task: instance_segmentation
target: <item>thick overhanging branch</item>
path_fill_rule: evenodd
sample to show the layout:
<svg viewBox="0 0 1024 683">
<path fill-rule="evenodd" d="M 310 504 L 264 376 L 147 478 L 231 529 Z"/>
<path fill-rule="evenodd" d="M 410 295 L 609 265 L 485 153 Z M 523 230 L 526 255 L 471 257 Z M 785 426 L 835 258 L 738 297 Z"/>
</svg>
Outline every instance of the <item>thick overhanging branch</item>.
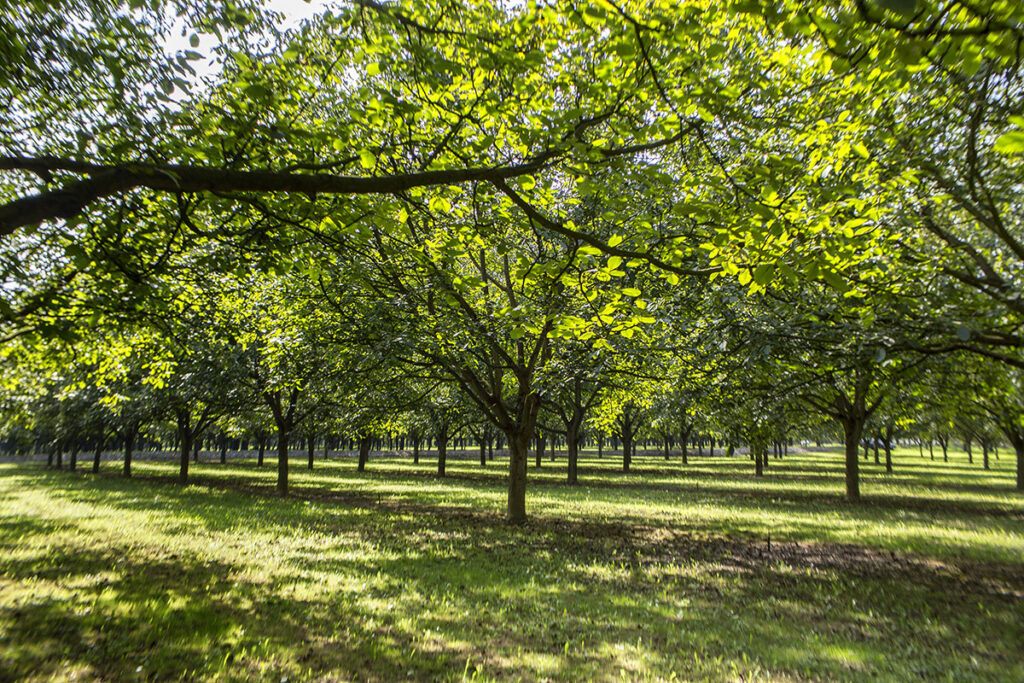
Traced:
<svg viewBox="0 0 1024 683">
<path fill-rule="evenodd" d="M 499 181 L 539 171 L 551 155 L 543 154 L 519 165 L 429 171 L 374 177 L 368 177 L 261 170 L 245 171 L 171 164 L 165 165 L 128 164 L 122 165 L 104 165 L 50 157 L 0 157 L 0 170 L 20 170 L 36 173 L 69 172 L 90 176 L 56 189 L 17 199 L 0 206 L 0 236 L 9 235 L 19 228 L 38 225 L 49 220 L 72 218 L 83 213 L 91 202 L 139 188 L 168 192 L 237 192 L 282 193 L 358 195 L 392 194 L 416 188 L 460 184 L 477 181 Z"/>
</svg>

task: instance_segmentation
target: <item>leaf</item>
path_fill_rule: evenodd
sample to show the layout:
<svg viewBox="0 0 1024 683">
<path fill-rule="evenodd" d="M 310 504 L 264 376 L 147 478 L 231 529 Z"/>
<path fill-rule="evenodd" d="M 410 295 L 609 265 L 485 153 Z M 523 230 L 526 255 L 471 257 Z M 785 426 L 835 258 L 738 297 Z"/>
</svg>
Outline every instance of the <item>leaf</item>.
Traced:
<svg viewBox="0 0 1024 683">
<path fill-rule="evenodd" d="M 439 213 L 448 213 L 451 209 L 451 203 L 444 196 L 433 196 L 428 203 L 428 207 L 431 211 Z"/>
<path fill-rule="evenodd" d="M 627 287 L 622 290 L 623 294 L 627 296 L 633 297 L 637 297 L 641 295 L 641 290 L 637 288 L 631 287 Z"/>
<path fill-rule="evenodd" d="M 261 84 L 250 84 L 245 88 L 244 92 L 246 96 L 255 99 L 265 99 L 269 97 L 271 93 L 267 87 Z"/>
<path fill-rule="evenodd" d="M 623 236 L 619 235 L 613 235 L 608 241 L 608 246 L 613 248 L 621 244 L 624 240 Z"/>
<path fill-rule="evenodd" d="M 376 158 L 374 154 L 368 150 L 363 149 L 359 151 L 359 159 L 361 167 L 368 170 L 373 168 L 376 164 Z"/>
<path fill-rule="evenodd" d="M 738 274 L 738 280 L 741 285 L 747 285 L 751 281 L 752 277 L 751 271 L 748 269 L 741 269 Z"/>
<path fill-rule="evenodd" d="M 753 274 L 753 279 L 755 283 L 762 286 L 766 285 L 772 280 L 774 273 L 774 264 L 763 264 L 755 267 Z"/>
<path fill-rule="evenodd" d="M 825 270 L 820 273 L 827 284 L 840 293 L 844 293 L 848 291 L 849 287 L 847 283 L 839 273 L 831 270 Z"/>
<path fill-rule="evenodd" d="M 525 175 L 520 178 L 520 185 L 521 189 L 525 191 L 529 191 L 533 189 L 536 185 L 536 181 L 534 177 L 530 175 Z"/>
<path fill-rule="evenodd" d="M 621 264 L 623 260 L 622 257 L 616 256 L 612 256 L 608 258 L 607 265 L 607 270 L 616 270 Z"/>
<path fill-rule="evenodd" d="M 996 141 L 994 147 L 996 151 L 1005 154 L 1017 154 L 1024 153 L 1024 131 L 1011 131 L 1000 136 Z"/>
<path fill-rule="evenodd" d="M 866 146 L 862 143 L 855 143 L 852 147 L 853 151 L 863 158 L 867 160 L 870 156 L 870 152 Z"/>
<path fill-rule="evenodd" d="M 197 48 L 200 43 L 200 39 L 197 34 L 193 33 L 189 38 L 189 43 L 192 48 Z"/>
</svg>

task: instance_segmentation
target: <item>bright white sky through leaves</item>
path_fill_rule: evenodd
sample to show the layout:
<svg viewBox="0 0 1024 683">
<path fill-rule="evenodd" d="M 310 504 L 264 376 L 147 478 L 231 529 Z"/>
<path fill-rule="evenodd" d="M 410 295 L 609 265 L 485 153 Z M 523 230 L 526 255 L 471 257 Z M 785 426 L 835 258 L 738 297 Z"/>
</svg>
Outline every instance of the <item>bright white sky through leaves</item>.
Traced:
<svg viewBox="0 0 1024 683">
<path fill-rule="evenodd" d="M 170 56 L 185 50 L 193 50 L 202 54 L 204 58 L 193 62 L 192 66 L 197 72 L 199 79 L 214 73 L 216 67 L 209 61 L 217 38 L 209 34 L 199 34 L 199 46 L 194 48 L 189 43 L 192 31 L 179 21 L 170 33 L 166 42 L 166 51 Z M 330 0 L 263 0 L 263 7 L 267 10 L 282 15 L 277 27 L 282 31 L 294 28 L 304 20 L 322 12 L 327 8 L 339 4 Z"/>
</svg>

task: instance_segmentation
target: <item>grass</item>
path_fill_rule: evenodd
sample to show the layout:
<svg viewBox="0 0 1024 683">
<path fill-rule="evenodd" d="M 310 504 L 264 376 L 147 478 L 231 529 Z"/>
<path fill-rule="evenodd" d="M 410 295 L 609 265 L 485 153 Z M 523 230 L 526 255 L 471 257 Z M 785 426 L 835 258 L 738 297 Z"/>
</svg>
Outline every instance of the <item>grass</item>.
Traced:
<svg viewBox="0 0 1024 683">
<path fill-rule="evenodd" d="M 746 458 L 695 459 L 689 466 L 642 455 L 629 475 L 617 471 L 619 459 L 588 454 L 581 467 L 582 486 L 564 486 L 564 461 L 530 469 L 530 524 L 516 530 L 503 525 L 504 462 L 482 468 L 469 459 L 450 461 L 447 479 L 433 477 L 433 463 L 379 458 L 361 475 L 350 458 L 318 462 L 314 472 L 293 468 L 293 496 L 273 496 L 274 462 L 260 470 L 248 458 L 194 467 L 194 484 L 180 488 L 171 461 L 137 460 L 135 480 L 124 481 L 110 462 L 101 476 L 47 470 L 37 463 L 0 464 L 0 680 L 216 678 L 226 680 L 508 680 L 835 679 L 1024 680 L 1024 497 L 1012 490 L 1011 458 L 995 461 L 989 473 L 954 452 L 949 463 L 922 460 L 915 451 L 897 451 L 895 474 L 866 463 L 860 504 L 842 499 L 841 456 L 834 449 L 771 462 L 766 478 L 756 481 Z"/>
</svg>

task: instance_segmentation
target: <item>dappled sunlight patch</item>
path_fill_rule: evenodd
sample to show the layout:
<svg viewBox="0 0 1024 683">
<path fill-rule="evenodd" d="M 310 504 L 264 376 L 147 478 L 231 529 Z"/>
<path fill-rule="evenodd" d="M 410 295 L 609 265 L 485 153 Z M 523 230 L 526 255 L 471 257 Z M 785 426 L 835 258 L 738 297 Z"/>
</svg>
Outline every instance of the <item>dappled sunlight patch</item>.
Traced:
<svg viewBox="0 0 1024 683">
<path fill-rule="evenodd" d="M 300 679 L 325 670 L 344 680 L 377 670 L 382 680 L 470 677 L 568 680 L 629 678 L 800 679 L 808 675 L 894 677 L 938 672 L 1005 673 L 1020 616 L 1022 503 L 1006 495 L 964 487 L 955 510 L 901 504 L 900 491 L 931 482 L 927 469 L 890 489 L 879 503 L 840 506 L 787 475 L 787 463 L 772 463 L 770 487 L 745 482 L 747 462 L 720 460 L 703 467 L 712 476 L 727 475 L 736 490 L 710 490 L 684 468 L 652 467 L 650 492 L 643 471 L 623 477 L 612 464 L 591 474 L 583 496 L 560 483 L 560 473 L 546 463 L 530 505 L 535 517 L 524 527 L 512 530 L 501 521 L 503 469 L 454 461 L 451 480 L 436 483 L 403 461 L 371 461 L 373 476 L 357 475 L 346 460 L 324 463 L 284 500 L 272 494 L 272 478 L 242 462 L 209 479 L 201 465 L 196 486 L 177 487 L 172 463 L 145 462 L 146 474 L 132 481 L 23 467 L 0 473 L 0 624 L 5 665 L 23 673 L 42 661 L 76 666 L 94 677 L 134 677 L 137 666 L 154 678 L 198 677 Z M 952 642 L 971 648 L 976 663 L 962 659 Z M 803 455 L 794 468 L 812 467 L 814 460 Z"/>
</svg>

